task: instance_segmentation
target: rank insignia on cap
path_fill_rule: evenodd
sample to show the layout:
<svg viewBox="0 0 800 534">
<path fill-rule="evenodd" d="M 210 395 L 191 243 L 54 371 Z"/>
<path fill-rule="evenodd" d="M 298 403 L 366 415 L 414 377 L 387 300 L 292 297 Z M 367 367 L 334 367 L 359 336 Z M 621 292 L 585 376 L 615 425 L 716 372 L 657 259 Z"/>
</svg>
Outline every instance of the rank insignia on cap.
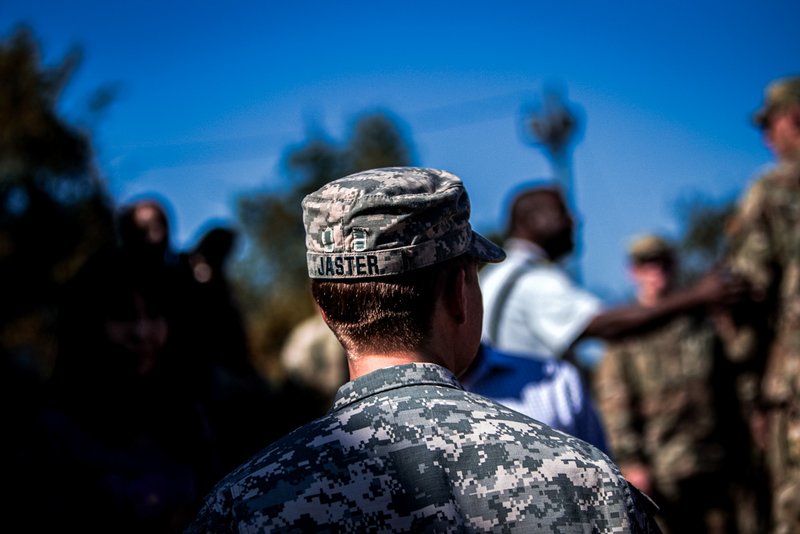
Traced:
<svg viewBox="0 0 800 534">
<path fill-rule="evenodd" d="M 321 234 L 320 238 L 323 248 L 324 252 L 333 252 L 335 247 L 334 238 L 334 233 L 332 227 L 327 227 Z"/>
<path fill-rule="evenodd" d="M 364 252 L 367 248 L 367 228 L 354 228 L 352 232 L 353 240 L 353 251 L 358 252 Z"/>
</svg>

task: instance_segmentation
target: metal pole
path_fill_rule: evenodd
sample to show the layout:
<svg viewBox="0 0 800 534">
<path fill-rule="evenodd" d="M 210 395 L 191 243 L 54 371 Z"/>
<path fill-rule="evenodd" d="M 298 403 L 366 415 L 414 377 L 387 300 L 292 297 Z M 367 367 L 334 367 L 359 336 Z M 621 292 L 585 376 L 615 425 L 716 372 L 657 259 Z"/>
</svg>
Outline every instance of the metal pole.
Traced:
<svg viewBox="0 0 800 534">
<path fill-rule="evenodd" d="M 560 91 L 549 87 L 545 91 L 542 105 L 530 111 L 524 119 L 526 124 L 525 133 L 529 142 L 538 148 L 542 148 L 551 164 L 554 179 L 562 188 L 569 211 L 576 219 L 576 226 L 578 218 L 571 154 L 579 124 L 576 117 L 566 105 Z M 580 265 L 581 249 L 581 237 L 576 235 L 575 248 L 569 257 L 564 259 L 565 268 L 577 283 L 581 281 Z"/>
</svg>

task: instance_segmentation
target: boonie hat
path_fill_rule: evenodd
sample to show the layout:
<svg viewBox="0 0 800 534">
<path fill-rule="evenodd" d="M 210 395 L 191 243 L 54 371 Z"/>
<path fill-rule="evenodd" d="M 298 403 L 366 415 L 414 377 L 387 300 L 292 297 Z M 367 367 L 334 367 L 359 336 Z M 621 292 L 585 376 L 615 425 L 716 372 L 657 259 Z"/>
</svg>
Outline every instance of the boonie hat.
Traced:
<svg viewBox="0 0 800 534">
<path fill-rule="evenodd" d="M 765 128 L 768 124 L 771 116 L 776 112 L 786 107 L 796 104 L 800 104 L 800 76 L 794 76 L 776 80 L 769 84 L 765 90 L 764 101 L 761 108 L 754 114 L 753 119 L 754 124 L 760 128 Z"/>
<path fill-rule="evenodd" d="M 390 167 L 359 172 L 331 182 L 305 197 L 302 202 L 306 239 L 308 273 L 311 278 L 328 279 L 358 279 L 397 275 L 439 263 L 465 253 L 485 262 L 499 262 L 505 258 L 504 250 L 474 231 L 469 222 L 470 202 L 462 181 L 456 175 L 444 170 L 414 167 Z"/>
<path fill-rule="evenodd" d="M 666 239 L 654 234 L 646 234 L 635 237 L 631 240 L 628 249 L 628 255 L 631 261 L 640 262 L 652 261 L 662 259 L 672 259 L 674 255 L 674 248 Z"/>
</svg>

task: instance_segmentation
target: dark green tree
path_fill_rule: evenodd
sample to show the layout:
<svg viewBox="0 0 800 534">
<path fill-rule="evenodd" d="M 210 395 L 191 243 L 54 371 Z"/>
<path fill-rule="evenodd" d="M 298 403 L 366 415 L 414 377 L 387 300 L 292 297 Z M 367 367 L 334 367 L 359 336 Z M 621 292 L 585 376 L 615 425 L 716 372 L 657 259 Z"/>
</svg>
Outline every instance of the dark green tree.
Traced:
<svg viewBox="0 0 800 534">
<path fill-rule="evenodd" d="M 247 253 L 234 269 L 237 292 L 248 323 L 256 359 L 268 375 L 286 338 L 293 327 L 313 312 L 306 265 L 301 203 L 303 197 L 331 180 L 365 169 L 412 164 L 411 150 L 403 135 L 396 119 L 383 112 L 372 112 L 357 117 L 347 140 L 343 143 L 337 143 L 323 134 L 318 134 L 286 151 L 281 165 L 287 185 L 279 192 L 265 191 L 244 193 L 238 200 L 238 215 L 248 243 Z"/>
<path fill-rule="evenodd" d="M 55 319 L 55 305 L 60 288 L 75 274 L 87 257 L 112 238 L 110 202 L 96 167 L 89 133 L 70 124 L 58 114 L 58 100 L 79 63 L 80 55 L 77 51 L 69 52 L 58 65 L 48 67 L 41 64 L 39 47 L 29 29 L 21 27 L 0 42 L 0 202 L 0 345 L 5 357 L 27 362 L 45 373 L 53 355 L 51 330 Z"/>
<path fill-rule="evenodd" d="M 723 259 L 727 247 L 726 227 L 736 208 L 736 198 L 712 199 L 702 195 L 696 195 L 691 197 L 679 200 L 676 204 L 677 219 L 683 222 L 682 232 L 678 244 L 682 267 L 682 281 L 686 283 L 692 282 L 717 264 Z"/>
</svg>

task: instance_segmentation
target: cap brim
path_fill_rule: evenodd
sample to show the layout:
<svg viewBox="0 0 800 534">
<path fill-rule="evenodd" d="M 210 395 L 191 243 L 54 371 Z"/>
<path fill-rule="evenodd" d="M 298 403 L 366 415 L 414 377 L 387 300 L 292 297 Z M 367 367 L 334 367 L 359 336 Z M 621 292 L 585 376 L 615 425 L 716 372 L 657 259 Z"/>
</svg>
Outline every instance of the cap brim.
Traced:
<svg viewBox="0 0 800 534">
<path fill-rule="evenodd" d="M 484 262 L 495 263 L 503 261 L 506 257 L 505 251 L 499 246 L 476 232 L 472 231 L 472 238 L 468 252 L 472 256 Z"/>
</svg>

